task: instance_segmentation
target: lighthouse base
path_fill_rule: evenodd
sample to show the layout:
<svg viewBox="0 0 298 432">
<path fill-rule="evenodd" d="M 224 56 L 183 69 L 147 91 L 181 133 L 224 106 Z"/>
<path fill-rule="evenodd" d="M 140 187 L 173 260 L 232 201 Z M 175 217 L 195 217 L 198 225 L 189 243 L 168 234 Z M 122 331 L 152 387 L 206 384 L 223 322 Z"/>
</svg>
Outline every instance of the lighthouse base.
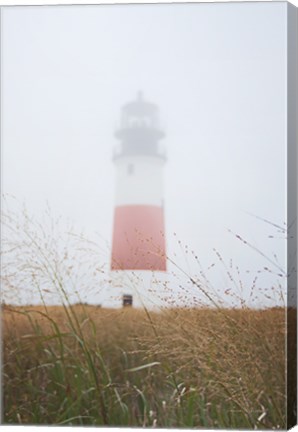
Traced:
<svg viewBox="0 0 298 432">
<path fill-rule="evenodd" d="M 170 303 L 168 282 L 166 272 L 143 271 L 120 270 L 118 271 L 112 271 L 110 275 L 110 283 L 105 291 L 102 306 L 108 308 L 118 308 L 125 307 L 144 308 L 152 310 L 168 307 Z"/>
</svg>

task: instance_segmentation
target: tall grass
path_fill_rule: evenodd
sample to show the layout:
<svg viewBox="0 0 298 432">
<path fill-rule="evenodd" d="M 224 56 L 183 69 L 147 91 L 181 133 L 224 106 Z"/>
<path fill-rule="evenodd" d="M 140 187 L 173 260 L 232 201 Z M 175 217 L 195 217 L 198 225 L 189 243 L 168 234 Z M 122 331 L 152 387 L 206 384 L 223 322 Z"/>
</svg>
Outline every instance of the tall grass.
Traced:
<svg viewBox="0 0 298 432">
<path fill-rule="evenodd" d="M 107 283 L 102 276 L 106 268 L 99 265 L 97 245 L 73 234 L 70 228 L 66 237 L 58 229 L 59 224 L 51 219 L 50 229 L 32 218 L 25 212 L 21 219 L 11 213 L 3 219 L 4 232 L 2 281 L 5 296 L 2 310 L 3 330 L 3 424 L 101 425 L 155 427 L 284 429 L 286 424 L 285 393 L 285 313 L 283 308 L 273 308 L 261 311 L 249 309 L 239 296 L 239 308 L 231 309 L 222 306 L 203 274 L 198 278 L 181 269 L 190 283 L 206 301 L 206 306 L 163 309 L 158 312 L 128 308 L 113 310 L 87 305 L 81 297 L 83 283 L 90 284 L 89 289 L 98 289 L 97 285 Z M 16 306 L 16 295 L 29 303 L 30 297 L 22 295 L 22 289 L 30 288 L 40 296 L 39 306 Z M 49 306 L 48 296 L 53 294 L 61 306 Z"/>
<path fill-rule="evenodd" d="M 171 427 L 283 428 L 285 424 L 285 399 L 284 390 L 285 354 L 283 346 L 285 330 L 283 310 L 252 311 L 248 310 L 224 311 L 224 316 L 211 309 L 199 310 L 193 309 L 171 310 L 164 313 L 150 313 L 150 320 L 144 311 L 127 308 L 119 310 L 107 310 L 94 307 L 75 306 L 71 309 L 59 307 L 49 307 L 45 313 L 44 307 L 23 308 L 4 308 L 4 319 L 4 419 L 5 423 L 119 425 Z"/>
</svg>

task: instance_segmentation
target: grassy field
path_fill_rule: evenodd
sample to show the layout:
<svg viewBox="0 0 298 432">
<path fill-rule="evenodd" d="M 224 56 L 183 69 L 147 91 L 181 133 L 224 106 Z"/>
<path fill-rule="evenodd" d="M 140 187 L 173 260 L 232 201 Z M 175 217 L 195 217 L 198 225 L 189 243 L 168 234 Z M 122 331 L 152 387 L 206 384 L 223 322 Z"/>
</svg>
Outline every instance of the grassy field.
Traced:
<svg viewBox="0 0 298 432">
<path fill-rule="evenodd" d="M 260 311 L 245 309 L 232 310 L 218 309 L 174 309 L 156 313 L 128 308 L 113 310 L 81 305 L 71 306 L 65 307 L 3 307 L 3 424 L 99 425 L 152 427 L 284 429 L 286 424 L 285 395 L 285 314 L 284 308 L 276 308 Z"/>
<path fill-rule="evenodd" d="M 286 394 L 286 360 L 293 366 L 296 361 L 296 311 L 290 309 L 286 318 L 285 283 L 287 275 L 276 255 L 268 256 L 237 234 L 236 239 L 260 257 L 260 268 L 243 279 L 241 271 L 233 260 L 224 260 L 220 253 L 214 249 L 215 261 L 206 269 L 201 264 L 198 256 L 177 238 L 177 244 L 183 259 L 167 257 L 175 271 L 174 277 L 181 290 L 180 297 L 186 296 L 189 290 L 192 299 L 175 308 L 168 307 L 159 312 L 129 308 L 111 310 L 85 304 L 86 299 L 95 299 L 94 294 L 108 287 L 111 278 L 108 264 L 103 258 L 106 253 L 98 239 L 87 239 L 70 227 L 60 226 L 60 218 L 54 219 L 49 209 L 40 222 L 25 211 L 16 213 L 9 212 L 1 216 L 3 225 L 1 282 L 3 287 L 2 328 L 3 343 L 2 394 L 2 424 L 94 425 L 160 427 L 258 429 L 285 429 L 287 425 L 286 401 L 291 399 L 288 420 L 295 410 L 295 388 Z M 214 289 L 208 278 L 209 270 L 225 275 L 220 286 Z M 23 304 L 38 300 L 43 306 L 12 307 L 8 304 Z M 289 377 L 296 383 L 295 368 L 287 371 Z M 257 311 L 256 307 L 264 307 L 267 303 L 280 306 Z M 278 236 L 286 234 L 285 227 L 278 227 Z M 264 275 L 270 277 L 264 286 Z M 277 225 L 265 222 L 272 229 Z M 56 298 L 58 306 L 46 306 L 55 303 Z M 180 307 L 183 304 L 194 307 Z"/>
</svg>

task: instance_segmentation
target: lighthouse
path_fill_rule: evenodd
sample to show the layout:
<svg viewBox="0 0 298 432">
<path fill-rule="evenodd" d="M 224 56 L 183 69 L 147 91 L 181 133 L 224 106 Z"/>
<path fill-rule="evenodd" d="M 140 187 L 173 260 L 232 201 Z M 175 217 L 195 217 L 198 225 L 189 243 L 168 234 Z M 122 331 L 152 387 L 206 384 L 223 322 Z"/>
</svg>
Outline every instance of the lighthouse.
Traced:
<svg viewBox="0 0 298 432">
<path fill-rule="evenodd" d="M 115 298 L 124 305 L 132 304 L 141 306 L 151 296 L 150 281 L 154 275 L 166 272 L 166 252 L 163 183 L 163 173 L 166 160 L 166 155 L 161 140 L 165 137 L 160 124 L 158 106 L 145 100 L 140 91 L 135 100 L 122 106 L 120 122 L 115 134 L 118 144 L 114 149 L 113 158 L 115 169 L 115 200 L 111 260 L 111 272 L 112 276 Z"/>
</svg>

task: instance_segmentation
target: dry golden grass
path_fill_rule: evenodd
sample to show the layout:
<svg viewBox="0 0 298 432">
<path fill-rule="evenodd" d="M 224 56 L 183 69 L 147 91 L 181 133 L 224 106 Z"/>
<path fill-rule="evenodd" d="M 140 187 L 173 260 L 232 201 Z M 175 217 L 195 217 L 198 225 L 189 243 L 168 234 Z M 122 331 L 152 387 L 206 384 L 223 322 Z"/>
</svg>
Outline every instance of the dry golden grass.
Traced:
<svg viewBox="0 0 298 432">
<path fill-rule="evenodd" d="M 277 308 L 260 311 L 252 310 L 174 309 L 156 313 L 128 308 L 113 310 L 81 305 L 66 307 L 5 307 L 3 311 L 4 397 L 4 423 L 117 425 L 169 427 L 284 428 L 286 423 L 285 398 L 285 309 Z"/>
</svg>

